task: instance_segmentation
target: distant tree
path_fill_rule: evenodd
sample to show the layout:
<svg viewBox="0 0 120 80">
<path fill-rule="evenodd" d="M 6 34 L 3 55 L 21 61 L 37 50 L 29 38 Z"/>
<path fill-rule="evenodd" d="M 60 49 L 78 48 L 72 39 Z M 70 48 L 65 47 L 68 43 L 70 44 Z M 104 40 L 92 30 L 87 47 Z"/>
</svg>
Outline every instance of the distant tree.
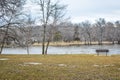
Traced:
<svg viewBox="0 0 120 80">
<path fill-rule="evenodd" d="M 61 22 L 63 23 L 59 24 L 59 28 L 58 28 L 61 33 L 62 37 L 62 41 L 69 42 L 74 40 L 73 37 L 74 33 L 74 29 L 75 27 L 73 23 L 69 22 L 63 22 L 65 23 Z"/>
<path fill-rule="evenodd" d="M 60 41 L 62 37 L 61 34 L 61 32 L 59 31 L 55 33 L 54 37 L 54 41 Z"/>
<path fill-rule="evenodd" d="M 116 21 L 115 23 L 116 27 L 116 40 L 118 43 L 119 45 L 120 43 L 120 21 Z"/>
<path fill-rule="evenodd" d="M 103 40 L 103 35 L 105 31 L 105 26 L 106 22 L 104 18 L 99 18 L 96 23 L 96 27 L 98 28 L 98 34 L 97 32 L 98 36 L 97 34 L 99 44 L 101 45 Z"/>
<path fill-rule="evenodd" d="M 107 22 L 105 26 L 105 35 L 106 41 L 111 41 L 114 45 L 115 37 L 116 36 L 115 33 L 116 32 L 114 24 L 111 22 Z"/>
<path fill-rule="evenodd" d="M 74 29 L 74 33 L 73 37 L 75 41 L 80 41 L 79 34 L 79 27 L 77 25 Z"/>
<path fill-rule="evenodd" d="M 91 29 L 91 25 L 89 21 L 84 22 L 82 23 L 83 27 L 84 34 L 83 32 L 85 39 L 87 39 L 89 45 L 90 44 L 91 44 L 92 37 L 91 39 L 92 32 Z"/>
<path fill-rule="evenodd" d="M 57 26 L 63 19 L 65 15 L 65 11 L 67 6 L 65 5 L 61 5 L 59 1 L 55 4 L 54 9 L 54 11 L 53 11 L 51 16 L 53 17 L 51 17 L 52 19 L 52 20 L 51 29 L 52 27 L 51 32 L 51 40 L 53 40 L 54 34 L 55 36 L 57 31 L 58 33 L 58 29 Z"/>
</svg>

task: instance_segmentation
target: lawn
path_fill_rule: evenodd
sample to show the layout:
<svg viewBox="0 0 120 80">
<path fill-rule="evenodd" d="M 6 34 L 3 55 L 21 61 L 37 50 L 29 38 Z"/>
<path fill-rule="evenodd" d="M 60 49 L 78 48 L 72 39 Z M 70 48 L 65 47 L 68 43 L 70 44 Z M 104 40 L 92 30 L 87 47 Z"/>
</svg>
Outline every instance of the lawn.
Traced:
<svg viewBox="0 0 120 80">
<path fill-rule="evenodd" d="M 81 55 L 73 54 L 75 55 L 70 54 L 72 55 L 0 55 L 0 80 L 120 80 L 120 55 L 106 56 L 99 56 L 89 55 L 85 55 L 79 54 Z"/>
</svg>

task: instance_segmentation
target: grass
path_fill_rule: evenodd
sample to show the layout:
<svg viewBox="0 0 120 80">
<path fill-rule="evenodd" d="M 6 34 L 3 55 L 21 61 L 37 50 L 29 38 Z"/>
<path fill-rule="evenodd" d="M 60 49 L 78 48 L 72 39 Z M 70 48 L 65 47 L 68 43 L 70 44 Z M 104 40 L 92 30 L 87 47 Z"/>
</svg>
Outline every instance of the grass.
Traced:
<svg viewBox="0 0 120 80">
<path fill-rule="evenodd" d="M 50 42 L 50 44 L 48 45 L 53 46 L 66 46 L 79 45 L 85 45 L 85 42 L 76 41 L 73 41 L 69 42 Z M 33 46 L 42 46 L 42 43 L 34 43 Z M 111 42 L 104 41 L 103 43 L 104 45 L 111 44 L 113 43 Z M 98 45 L 98 42 L 91 42 L 92 45 Z"/>
<path fill-rule="evenodd" d="M 79 54 L 81 55 L 77 55 L 77 54 L 75 55 L 38 55 L 0 55 L 0 59 L 9 59 L 7 60 L 0 60 L 0 80 L 120 80 L 120 55 L 108 56 L 110 57 L 103 56 L 85 55 Z M 27 63 L 31 63 L 29 62 L 42 63 L 37 65 L 31 64 L 24 64 Z"/>
</svg>

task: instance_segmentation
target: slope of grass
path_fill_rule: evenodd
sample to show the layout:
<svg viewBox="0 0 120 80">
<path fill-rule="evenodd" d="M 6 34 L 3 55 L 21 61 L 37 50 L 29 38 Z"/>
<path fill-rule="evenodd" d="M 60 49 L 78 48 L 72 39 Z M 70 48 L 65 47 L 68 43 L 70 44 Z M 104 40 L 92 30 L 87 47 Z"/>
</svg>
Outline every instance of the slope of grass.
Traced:
<svg viewBox="0 0 120 80">
<path fill-rule="evenodd" d="M 44 55 L 46 56 L 42 55 L 0 55 L 0 80 L 120 80 L 120 56 L 108 56 L 110 57 L 103 56 L 85 55 Z M 38 63 L 36 64 L 28 64 L 30 63 Z M 6 59 L 8 60 L 3 60 Z"/>
</svg>

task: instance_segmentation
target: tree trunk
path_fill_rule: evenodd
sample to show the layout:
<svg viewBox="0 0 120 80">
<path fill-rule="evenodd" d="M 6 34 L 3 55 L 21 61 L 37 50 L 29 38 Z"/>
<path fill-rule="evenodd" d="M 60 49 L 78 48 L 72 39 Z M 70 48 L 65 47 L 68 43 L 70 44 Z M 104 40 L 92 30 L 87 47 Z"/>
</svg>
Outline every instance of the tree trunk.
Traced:
<svg viewBox="0 0 120 80">
<path fill-rule="evenodd" d="M 1 56 L 4 46 L 5 40 L 5 38 L 4 38 L 1 44 L 0 53 Z"/>
<path fill-rule="evenodd" d="M 46 25 L 42 26 L 44 27 L 43 37 L 42 46 L 42 55 L 46 54 L 45 53 L 45 39 L 46 29 Z"/>
<path fill-rule="evenodd" d="M 120 41 L 118 41 L 118 44 L 120 44 Z"/>
<path fill-rule="evenodd" d="M 90 46 L 92 41 L 91 39 L 91 35 L 90 37 Z"/>
<path fill-rule="evenodd" d="M 27 53 L 29 56 L 29 46 L 27 41 Z"/>
<path fill-rule="evenodd" d="M 86 41 L 86 39 L 84 44 L 86 45 L 87 44 Z"/>
<path fill-rule="evenodd" d="M 1 55 L 3 50 L 6 38 L 6 37 L 8 33 L 9 23 L 6 28 L 7 28 L 5 32 L 5 33 L 2 43 L 0 50 L 0 55 Z"/>
<path fill-rule="evenodd" d="M 47 55 L 48 48 L 49 46 L 50 40 L 48 40 L 46 47 L 45 54 Z"/>
</svg>

